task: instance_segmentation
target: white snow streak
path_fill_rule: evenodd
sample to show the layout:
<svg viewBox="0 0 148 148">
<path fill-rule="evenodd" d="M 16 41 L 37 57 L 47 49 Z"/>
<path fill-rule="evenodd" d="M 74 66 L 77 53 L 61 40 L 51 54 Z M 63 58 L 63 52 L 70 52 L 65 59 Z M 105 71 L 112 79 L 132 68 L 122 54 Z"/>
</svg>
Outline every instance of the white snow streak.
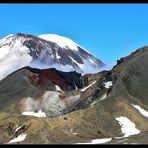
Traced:
<svg viewBox="0 0 148 148">
<path fill-rule="evenodd" d="M 60 57 L 56 51 L 56 58 L 59 59 L 61 58 L 61 55 Z"/>
<path fill-rule="evenodd" d="M 95 105 L 97 101 L 95 101 L 90 104 L 92 106 L 94 106 Z"/>
<path fill-rule="evenodd" d="M 22 126 L 18 127 L 18 125 L 15 131 L 16 133 L 21 127 L 22 129 Z"/>
<path fill-rule="evenodd" d="M 96 83 L 96 81 L 94 81 L 94 82 L 80 90 L 80 91 L 84 91 Z"/>
<path fill-rule="evenodd" d="M 82 70 L 85 65 L 83 64 L 81 64 L 76 61 L 71 57 L 69 55 L 69 57 L 72 61 L 78 65 L 78 67 L 82 68 Z"/>
<path fill-rule="evenodd" d="M 111 141 L 112 138 L 103 138 L 101 139 L 95 139 L 90 141 L 92 142 L 88 143 L 76 143 L 79 144 L 98 144 L 105 143 Z"/>
<path fill-rule="evenodd" d="M 107 94 L 106 94 L 104 95 L 102 96 L 104 97 L 100 98 L 100 101 L 104 100 L 107 96 Z"/>
<path fill-rule="evenodd" d="M 28 134 L 22 134 L 17 137 L 8 142 L 9 143 L 14 143 L 22 141 L 24 141 L 27 135 Z"/>
<path fill-rule="evenodd" d="M 103 83 L 105 84 L 105 88 L 107 88 L 107 89 L 111 87 L 112 85 L 112 81 L 107 81 L 109 82 Z"/>
<path fill-rule="evenodd" d="M 74 81 L 75 89 L 76 90 L 78 90 L 78 88 L 75 82 Z"/>
<path fill-rule="evenodd" d="M 148 111 L 145 110 L 140 107 L 140 106 L 132 104 L 143 116 L 148 117 Z"/>
<path fill-rule="evenodd" d="M 104 138 L 100 139 L 96 139 L 92 140 L 92 143 L 96 144 L 105 143 L 111 141 L 112 138 Z"/>
<path fill-rule="evenodd" d="M 124 132 L 124 136 L 122 137 L 127 137 L 131 135 L 139 134 L 140 132 L 141 131 L 136 128 L 135 127 L 135 123 L 131 122 L 127 117 L 122 116 L 120 117 L 115 118 L 119 123 L 121 126 L 121 130 L 123 134 Z"/>
<path fill-rule="evenodd" d="M 79 133 L 73 132 L 73 129 L 70 129 L 70 131 L 73 135 L 77 135 Z"/>
<path fill-rule="evenodd" d="M 55 85 L 57 91 L 62 91 L 60 87 L 57 85 Z"/>
<path fill-rule="evenodd" d="M 27 112 L 22 112 L 22 115 L 34 116 L 39 117 L 46 117 L 46 115 L 43 111 L 42 113 L 42 110 L 38 110 L 40 111 L 37 113 L 29 111 Z"/>
</svg>

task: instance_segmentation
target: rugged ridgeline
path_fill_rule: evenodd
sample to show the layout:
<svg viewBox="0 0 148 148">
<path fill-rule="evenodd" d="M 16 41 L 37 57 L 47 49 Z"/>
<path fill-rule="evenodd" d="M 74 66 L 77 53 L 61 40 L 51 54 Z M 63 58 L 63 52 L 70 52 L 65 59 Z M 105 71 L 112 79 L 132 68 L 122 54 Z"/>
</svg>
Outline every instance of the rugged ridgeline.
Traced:
<svg viewBox="0 0 148 148">
<path fill-rule="evenodd" d="M 10 35 L 0 40 L 0 68 L 1 66 L 0 73 L 0 79 L 2 79 L 13 72 L 25 66 L 30 66 L 34 68 L 44 69 L 47 68 L 55 68 L 59 70 L 66 71 L 76 71 L 84 74 L 92 72 L 94 73 L 100 71 L 100 69 L 105 68 L 105 64 L 100 60 L 95 57 L 86 50 L 68 38 L 53 34 L 48 34 L 37 36 L 35 36 L 27 34 L 18 33 L 14 35 Z"/>
<path fill-rule="evenodd" d="M 0 82 L 0 103 L 0 110 L 5 111 L 3 110 L 13 113 L 20 113 L 28 111 L 39 112 L 37 111 L 41 110 L 46 113 L 47 117 L 56 117 L 71 111 L 73 107 L 75 102 L 77 102 L 80 98 L 80 92 L 77 92 L 78 89 L 82 88 L 85 82 L 81 77 L 81 74 L 80 74 L 76 72 L 65 72 L 59 71 L 53 68 L 49 69 L 45 69 L 43 70 L 27 67 L 21 68 L 23 69 L 18 70 L 7 77 Z"/>
<path fill-rule="evenodd" d="M 102 138 L 110 143 L 147 143 L 148 133 L 148 92 L 147 94 L 148 86 L 148 48 L 147 46 L 140 49 L 128 56 L 119 60 L 112 70 L 108 71 L 103 71 L 99 73 L 82 75 L 76 72 L 64 72 L 53 69 L 40 70 L 27 67 L 20 69 L 10 75 L 4 79 L 0 81 L 0 111 L 1 109 L 0 118 L 0 133 L 1 131 L 0 139 L 1 143 L 36 143 L 90 143 L 97 142 L 99 143 Z M 14 142 L 19 136 L 23 139 L 18 142 Z M 38 118 L 40 113 L 42 118 Z M 96 141 L 92 139 L 98 139 Z"/>
</svg>

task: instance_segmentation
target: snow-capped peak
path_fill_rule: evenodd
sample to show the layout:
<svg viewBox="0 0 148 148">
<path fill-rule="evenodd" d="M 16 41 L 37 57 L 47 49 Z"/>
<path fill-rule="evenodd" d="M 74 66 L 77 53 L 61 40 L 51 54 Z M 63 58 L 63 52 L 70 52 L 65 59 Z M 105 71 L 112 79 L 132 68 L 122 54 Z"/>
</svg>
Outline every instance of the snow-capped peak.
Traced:
<svg viewBox="0 0 148 148">
<path fill-rule="evenodd" d="M 10 36 L 13 36 L 13 34 L 9 34 L 11 35 L 8 35 L 5 37 L 1 39 L 0 40 L 0 44 L 7 40 Z"/>
<path fill-rule="evenodd" d="M 2 39 L 7 39 L 9 37 L 14 35 L 15 34 L 10 34 L 8 35 L 3 38 Z M 0 39 L 0 40 L 1 40 L 1 39 Z"/>
<path fill-rule="evenodd" d="M 4 38 L 0 40 L 0 80 L 16 70 L 25 66 L 29 66 L 40 69 L 49 68 L 53 67 L 59 70 L 66 71 L 73 71 L 75 70 L 80 73 L 91 73 L 98 72 L 101 68 L 105 66 L 101 61 L 89 53 L 88 51 L 81 47 L 70 39 L 66 37 L 64 37 L 54 34 L 46 34 L 40 35 L 37 37 L 32 35 L 26 34 L 18 33 L 15 35 L 11 34 Z"/>
<path fill-rule="evenodd" d="M 4 38 L 7 38 L 11 36 L 14 36 L 14 34 L 10 34 L 8 35 Z"/>
<path fill-rule="evenodd" d="M 71 49 L 78 51 L 78 47 L 77 44 L 70 39 L 66 37 L 61 36 L 54 34 L 44 34 L 37 36 L 45 40 L 53 42 L 57 44 L 61 47 L 64 48 L 69 47 Z"/>
</svg>

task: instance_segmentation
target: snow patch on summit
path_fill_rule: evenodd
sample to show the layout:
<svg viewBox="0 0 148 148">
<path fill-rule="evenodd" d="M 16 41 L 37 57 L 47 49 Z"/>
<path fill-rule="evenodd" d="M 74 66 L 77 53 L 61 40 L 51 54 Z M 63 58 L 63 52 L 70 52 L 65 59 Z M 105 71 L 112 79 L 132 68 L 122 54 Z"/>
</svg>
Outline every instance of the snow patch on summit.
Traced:
<svg viewBox="0 0 148 148">
<path fill-rule="evenodd" d="M 90 87 L 96 83 L 96 81 L 94 81 L 94 82 L 85 87 L 80 90 L 81 91 L 83 92 Z"/>
<path fill-rule="evenodd" d="M 49 41 L 56 43 L 58 45 L 63 48 L 69 47 L 69 48 L 74 50 L 77 51 L 78 51 L 78 48 L 76 44 L 74 43 L 76 42 L 74 42 L 70 39 L 66 37 L 64 37 L 54 34 L 41 34 L 43 35 L 39 35 L 38 37 L 43 39 Z"/>
</svg>

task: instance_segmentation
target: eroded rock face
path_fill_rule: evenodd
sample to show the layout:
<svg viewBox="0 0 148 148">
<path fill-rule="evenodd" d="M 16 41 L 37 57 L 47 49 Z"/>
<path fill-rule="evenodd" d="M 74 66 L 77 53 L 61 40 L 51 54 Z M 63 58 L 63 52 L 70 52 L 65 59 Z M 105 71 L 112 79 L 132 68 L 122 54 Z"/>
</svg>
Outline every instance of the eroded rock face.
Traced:
<svg viewBox="0 0 148 148">
<path fill-rule="evenodd" d="M 66 91 L 74 90 L 74 89 L 78 88 L 78 89 L 83 87 L 83 85 L 81 80 L 80 78 L 81 76 L 82 75 L 76 72 L 62 72 L 55 69 L 54 68 L 41 70 L 33 68 L 27 67 L 28 70 L 38 75 L 36 76 L 37 75 L 33 75 L 30 77 L 32 85 L 37 86 L 43 89 L 45 89 L 51 84 L 47 84 L 51 82 L 52 83 L 59 86 L 61 90 Z"/>
<path fill-rule="evenodd" d="M 71 112 L 73 109 L 73 107 L 78 100 L 80 100 L 80 92 L 76 90 L 83 88 L 83 83 L 81 78 L 81 74 L 80 74 L 76 72 L 65 72 L 59 71 L 53 68 L 51 69 L 47 69 L 43 70 L 31 68 L 29 67 L 25 67 L 15 72 L 9 76 L 5 79 L 1 81 L 1 96 L 2 96 L 0 101 L 4 103 L 2 104 L 1 102 L 1 110 L 5 109 L 6 110 L 13 112 L 23 113 L 24 112 L 37 112 L 41 110 L 48 116 L 46 117 L 55 117 Z M 15 108 L 11 107 L 13 108 L 7 107 L 11 104 L 9 103 L 12 102 L 12 104 L 16 104 Z M 4 85 L 8 83 L 10 84 L 8 85 Z M 4 90 L 8 90 L 7 92 Z"/>
</svg>

